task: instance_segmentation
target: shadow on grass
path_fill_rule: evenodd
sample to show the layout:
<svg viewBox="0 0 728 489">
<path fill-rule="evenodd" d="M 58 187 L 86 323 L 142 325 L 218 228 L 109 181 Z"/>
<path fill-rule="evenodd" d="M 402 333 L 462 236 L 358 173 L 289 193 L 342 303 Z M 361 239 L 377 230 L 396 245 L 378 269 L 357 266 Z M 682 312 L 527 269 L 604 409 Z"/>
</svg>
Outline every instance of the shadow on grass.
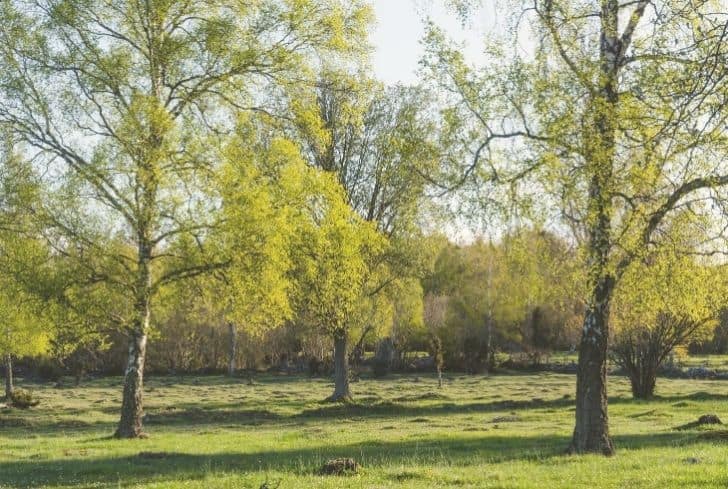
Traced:
<svg viewBox="0 0 728 489">
<path fill-rule="evenodd" d="M 150 409 L 145 417 L 145 424 L 150 427 L 167 426 L 185 426 L 191 428 L 214 425 L 245 426 L 274 425 L 303 425 L 313 420 L 330 419 L 364 418 L 368 419 L 436 417 L 440 416 L 540 409 L 566 409 L 573 410 L 574 400 L 570 398 L 517 400 L 499 400 L 487 402 L 448 402 L 432 394 L 425 393 L 411 398 L 401 397 L 393 401 L 375 397 L 349 403 L 321 403 L 316 407 L 303 410 L 296 414 L 283 415 L 273 410 L 248 408 L 243 405 L 232 402 L 222 403 L 187 403 L 174 406 Z M 88 422 L 79 416 L 60 418 L 50 414 L 40 413 L 30 416 L 20 413 L 0 413 L 0 428 L 25 432 L 30 431 L 47 436 L 63 435 L 55 431 L 97 429 L 106 426 L 112 429 L 113 425 L 107 422 Z M 656 397 L 649 402 L 720 401 L 728 400 L 727 395 L 702 392 L 685 395 Z M 610 405 L 629 404 L 644 405 L 645 401 L 619 396 L 609 398 Z M 118 407 L 109 407 L 101 410 L 114 414 L 118 411 Z M 434 399 L 426 403 L 409 402 L 423 398 Z M 64 415 L 78 413 L 67 413 L 61 410 Z"/>
<path fill-rule="evenodd" d="M 419 439 L 415 441 L 371 442 L 356 444 L 245 453 L 223 453 L 205 454 L 149 452 L 149 445 L 143 442 L 139 443 L 139 452 L 135 455 L 101 458 L 72 458 L 48 460 L 35 460 L 31 459 L 0 462 L 0 487 L 19 488 L 69 486 L 86 487 L 91 484 L 95 486 L 123 486 L 155 482 L 200 479 L 217 472 L 246 474 L 264 477 L 264 471 L 285 471 L 300 475 L 314 475 L 325 461 L 337 457 L 353 457 L 366 468 L 399 467 L 424 463 L 433 464 L 440 462 L 463 466 L 519 460 L 543 460 L 555 457 L 566 457 L 564 450 L 570 440 L 563 436 L 484 436 L 482 437 L 458 437 Z M 697 436 L 674 433 L 662 433 L 654 435 L 633 435 L 616 437 L 615 442 L 619 448 L 639 449 L 652 447 L 679 446 L 697 442 Z"/>
</svg>

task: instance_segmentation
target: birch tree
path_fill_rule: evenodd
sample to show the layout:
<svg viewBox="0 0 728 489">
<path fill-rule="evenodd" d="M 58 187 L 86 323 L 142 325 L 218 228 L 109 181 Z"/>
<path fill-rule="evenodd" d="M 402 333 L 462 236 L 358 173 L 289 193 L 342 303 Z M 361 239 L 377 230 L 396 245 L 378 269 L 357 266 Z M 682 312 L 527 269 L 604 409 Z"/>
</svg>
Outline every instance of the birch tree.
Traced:
<svg viewBox="0 0 728 489">
<path fill-rule="evenodd" d="M 712 1 L 531 0 L 507 2 L 515 16 L 505 34 L 487 40 L 485 67 L 471 67 L 458 47 L 433 25 L 428 32 L 427 74 L 450 102 L 445 113 L 445 129 L 468 157 L 460 181 L 476 186 L 505 184 L 522 204 L 559 221 L 559 227 L 570 229 L 583 250 L 588 269 L 584 298 L 586 309 L 579 351 L 574 432 L 570 450 L 575 453 L 596 452 L 611 456 L 614 450 L 609 431 L 606 378 L 610 307 L 616 285 L 628 269 L 664 236 L 667 224 L 678 209 L 718 215 L 722 206 L 721 189 L 728 181 L 726 158 L 727 15 L 726 2 Z"/>
</svg>

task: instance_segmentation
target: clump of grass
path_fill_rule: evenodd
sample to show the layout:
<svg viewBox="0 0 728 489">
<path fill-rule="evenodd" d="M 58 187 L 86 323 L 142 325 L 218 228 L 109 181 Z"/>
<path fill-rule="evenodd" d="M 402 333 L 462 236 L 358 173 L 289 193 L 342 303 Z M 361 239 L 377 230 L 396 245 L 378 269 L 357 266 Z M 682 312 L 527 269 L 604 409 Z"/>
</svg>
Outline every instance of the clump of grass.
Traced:
<svg viewBox="0 0 728 489">
<path fill-rule="evenodd" d="M 522 420 L 521 416 L 515 415 L 509 415 L 505 416 L 502 416 L 496 417 L 491 420 L 491 423 L 503 423 L 518 422 Z"/>
<path fill-rule="evenodd" d="M 11 395 L 10 403 L 13 407 L 21 409 L 27 409 L 38 406 L 40 402 L 30 390 L 24 389 L 15 389 Z"/>
<path fill-rule="evenodd" d="M 699 434 L 698 439 L 706 441 L 728 441 L 728 430 L 718 430 L 716 431 L 707 431 Z"/>
<path fill-rule="evenodd" d="M 147 451 L 141 451 L 137 456 L 142 459 L 148 459 L 153 460 L 170 458 L 176 456 L 177 454 L 171 452 L 159 451 L 161 452 Z"/>
<path fill-rule="evenodd" d="M 353 458 L 338 458 L 327 461 L 321 468 L 319 472 L 322 475 L 329 475 L 340 476 L 353 475 L 358 473 L 361 467 Z"/>
<path fill-rule="evenodd" d="M 439 393 L 429 392 L 427 393 L 401 396 L 394 399 L 397 402 L 414 402 L 426 400 L 449 400 L 449 397 Z"/>
</svg>

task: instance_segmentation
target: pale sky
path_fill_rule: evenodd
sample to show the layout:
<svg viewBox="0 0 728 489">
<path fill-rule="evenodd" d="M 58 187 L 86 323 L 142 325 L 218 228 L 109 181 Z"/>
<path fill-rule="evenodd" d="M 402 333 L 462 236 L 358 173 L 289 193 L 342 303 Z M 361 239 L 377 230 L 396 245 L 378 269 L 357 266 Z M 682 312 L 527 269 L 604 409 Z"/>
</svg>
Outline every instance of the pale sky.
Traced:
<svg viewBox="0 0 728 489">
<path fill-rule="evenodd" d="M 443 5 L 443 0 L 371 0 L 377 20 L 371 39 L 375 49 L 372 55 L 373 68 L 378 79 L 388 84 L 415 84 L 418 80 L 417 73 L 418 63 L 423 53 L 420 41 L 424 33 L 423 20 L 428 17 L 444 29 L 453 40 L 464 45 L 464 51 L 468 60 L 476 63 L 480 58 L 485 33 L 499 26 L 498 17 L 495 13 L 495 4 L 497 0 L 483 0 L 484 7 L 464 27 L 457 16 L 446 10 Z M 454 241 L 463 243 L 472 242 L 477 231 L 471 228 L 472 223 L 452 222 L 443 231 Z"/>
<path fill-rule="evenodd" d="M 378 78 L 388 84 L 399 83 L 411 84 L 417 81 L 416 71 L 422 52 L 420 41 L 424 33 L 423 19 L 429 16 L 435 23 L 445 28 L 453 39 L 466 44 L 465 52 L 469 60 L 477 61 L 483 40 L 483 35 L 499 24 L 494 4 L 496 0 L 484 0 L 485 7 L 481 8 L 479 13 L 472 18 L 467 26 L 463 27 L 459 19 L 443 7 L 443 0 L 371 0 L 378 20 L 371 37 L 375 50 L 373 54 L 373 65 Z"/>
</svg>

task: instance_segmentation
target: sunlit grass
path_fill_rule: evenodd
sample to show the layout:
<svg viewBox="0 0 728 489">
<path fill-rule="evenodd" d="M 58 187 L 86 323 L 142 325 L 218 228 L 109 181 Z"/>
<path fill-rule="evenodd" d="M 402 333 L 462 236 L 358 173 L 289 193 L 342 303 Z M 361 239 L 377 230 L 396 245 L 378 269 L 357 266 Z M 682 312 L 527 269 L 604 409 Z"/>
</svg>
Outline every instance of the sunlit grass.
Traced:
<svg viewBox="0 0 728 489">
<path fill-rule="evenodd" d="M 29 411 L 3 410 L 0 414 L 0 487 L 29 487 L 260 488 L 267 480 L 270 487 L 386 487 L 599 487 L 725 487 L 728 482 L 726 445 L 700 438 L 701 432 L 721 429 L 674 430 L 706 413 L 724 414 L 728 392 L 728 382 L 659 379 L 656 401 L 632 401 L 626 381 L 618 377 L 611 380 L 611 425 L 619 453 L 613 458 L 568 456 L 564 454 L 572 427 L 574 376 L 554 374 L 449 377 L 440 391 L 433 376 L 395 376 L 380 380 L 365 379 L 352 385 L 358 402 L 347 406 L 320 403 L 332 390 L 328 380 L 286 377 L 262 376 L 250 387 L 245 379 L 231 380 L 221 377 L 150 377 L 146 386 L 148 440 L 118 441 L 109 438 L 117 418 L 121 378 L 95 380 L 79 388 L 54 389 L 49 385 L 33 386 L 42 400 L 41 406 Z M 319 476 L 316 472 L 327 459 L 351 456 L 364 466 L 361 474 L 350 477 Z"/>
</svg>

